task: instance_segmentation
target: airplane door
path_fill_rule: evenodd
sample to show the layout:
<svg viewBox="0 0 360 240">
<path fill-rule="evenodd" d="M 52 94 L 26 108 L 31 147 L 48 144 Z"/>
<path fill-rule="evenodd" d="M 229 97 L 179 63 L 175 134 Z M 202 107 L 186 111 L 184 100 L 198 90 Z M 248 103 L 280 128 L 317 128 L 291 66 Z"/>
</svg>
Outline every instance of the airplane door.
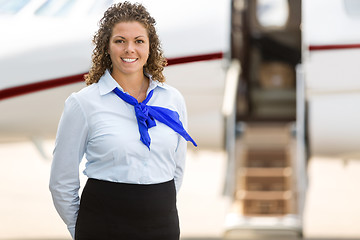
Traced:
<svg viewBox="0 0 360 240">
<path fill-rule="evenodd" d="M 231 37 L 232 57 L 240 62 L 241 72 L 238 81 L 235 115 L 236 128 L 235 141 L 235 156 L 233 165 L 233 210 L 228 214 L 226 222 L 227 230 L 225 236 L 229 238 L 233 237 L 248 236 L 252 234 L 269 235 L 285 234 L 297 236 L 302 235 L 302 211 L 301 204 L 304 193 L 303 184 L 298 181 L 305 173 L 302 167 L 305 160 L 299 152 L 304 153 L 304 146 L 299 144 L 299 137 L 304 138 L 303 134 L 296 135 L 298 130 L 302 132 L 304 121 L 298 121 L 297 111 L 302 104 L 296 103 L 305 100 L 296 92 L 302 89 L 300 82 L 301 71 L 299 66 L 301 62 L 301 1 L 296 0 L 273 1 L 269 0 L 232 0 L 232 33 Z"/>
</svg>

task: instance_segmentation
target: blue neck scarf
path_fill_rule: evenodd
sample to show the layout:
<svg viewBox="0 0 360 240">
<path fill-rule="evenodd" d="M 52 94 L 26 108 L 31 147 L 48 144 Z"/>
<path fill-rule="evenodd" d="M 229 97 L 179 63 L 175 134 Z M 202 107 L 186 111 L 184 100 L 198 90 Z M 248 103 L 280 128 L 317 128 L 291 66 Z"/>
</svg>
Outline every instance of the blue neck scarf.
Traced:
<svg viewBox="0 0 360 240">
<path fill-rule="evenodd" d="M 150 106 L 146 105 L 151 98 L 153 94 L 153 90 L 150 91 L 145 100 L 140 103 L 135 98 L 130 95 L 125 93 L 116 87 L 113 91 L 116 95 L 126 102 L 134 106 L 136 116 L 138 124 L 140 135 L 140 140 L 150 149 L 151 138 L 148 133 L 148 129 L 152 127 L 156 126 L 155 119 L 162 123 L 166 124 L 168 126 L 183 137 L 186 140 L 192 142 L 194 146 L 198 146 L 195 142 L 186 131 L 183 126 L 179 118 L 179 114 L 175 111 L 166 108 L 154 106 Z"/>
</svg>

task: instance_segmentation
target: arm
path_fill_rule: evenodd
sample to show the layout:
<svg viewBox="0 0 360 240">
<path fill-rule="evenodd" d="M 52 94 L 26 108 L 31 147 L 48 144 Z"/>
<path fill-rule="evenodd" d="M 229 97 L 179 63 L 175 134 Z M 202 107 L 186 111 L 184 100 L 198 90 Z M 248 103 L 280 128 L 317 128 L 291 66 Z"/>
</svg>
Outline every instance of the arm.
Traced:
<svg viewBox="0 0 360 240">
<path fill-rule="evenodd" d="M 176 167 L 174 179 L 175 180 L 176 192 L 179 192 L 181 186 L 183 181 L 183 177 L 184 173 L 186 156 L 187 148 L 187 143 L 185 139 L 180 136 L 179 139 L 179 145 L 175 154 Z"/>
<path fill-rule="evenodd" d="M 78 191 L 80 187 L 79 172 L 79 165 L 83 157 L 86 147 L 88 127 L 86 119 L 82 109 L 74 95 L 71 95 L 66 101 L 64 109 L 59 125 L 53 155 L 53 159 L 50 177 L 50 189 L 55 207 L 60 216 L 67 226 L 73 238 L 74 238 L 76 220 L 79 207 L 79 198 Z"/>
<path fill-rule="evenodd" d="M 185 166 L 187 149 L 187 142 L 184 138 L 179 135 L 179 139 L 178 146 L 175 153 L 175 157 L 176 167 L 174 179 L 175 181 L 176 191 L 178 192 L 179 191 L 182 184 Z M 180 117 L 180 121 L 181 121 L 186 131 L 187 129 L 187 114 L 185 102 L 182 96 L 181 97 L 180 108 L 179 113 Z"/>
</svg>

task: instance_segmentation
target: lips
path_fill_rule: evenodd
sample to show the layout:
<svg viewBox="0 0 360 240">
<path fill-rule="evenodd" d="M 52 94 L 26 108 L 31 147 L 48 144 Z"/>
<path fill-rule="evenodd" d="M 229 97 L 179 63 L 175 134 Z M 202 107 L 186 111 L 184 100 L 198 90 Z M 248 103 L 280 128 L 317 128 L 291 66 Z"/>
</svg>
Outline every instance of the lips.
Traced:
<svg viewBox="0 0 360 240">
<path fill-rule="evenodd" d="M 121 58 L 122 60 L 123 61 L 127 63 L 132 63 L 138 60 L 136 59 L 138 58 Z"/>
</svg>

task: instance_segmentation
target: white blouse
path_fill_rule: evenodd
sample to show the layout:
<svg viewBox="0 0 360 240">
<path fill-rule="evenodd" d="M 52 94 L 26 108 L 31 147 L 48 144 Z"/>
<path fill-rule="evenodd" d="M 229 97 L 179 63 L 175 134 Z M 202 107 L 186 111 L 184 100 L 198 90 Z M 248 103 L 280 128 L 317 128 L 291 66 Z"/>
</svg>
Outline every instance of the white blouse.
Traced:
<svg viewBox="0 0 360 240">
<path fill-rule="evenodd" d="M 165 182 L 174 179 L 177 191 L 180 189 L 183 177 L 187 145 L 186 140 L 166 125 L 156 121 L 156 126 L 148 130 L 151 140 L 150 150 L 141 142 L 134 107 L 120 99 L 112 90 L 116 87 L 123 90 L 107 70 L 98 83 L 93 84 L 72 95 L 66 100 L 64 110 L 59 124 L 53 157 L 50 180 L 50 188 L 55 206 L 59 214 L 67 225 L 70 232 L 74 238 L 75 225 L 80 202 L 78 192 L 80 187 L 79 172 L 79 165 L 84 155 L 87 161 L 84 173 L 86 177 L 115 182 L 142 184 L 153 184 Z M 185 103 L 181 94 L 174 88 L 166 84 L 155 81 L 149 75 L 150 81 L 147 93 L 154 89 L 153 95 L 147 105 L 164 107 L 179 113 L 181 122 L 186 130 L 187 127 L 187 116 Z"/>
</svg>

